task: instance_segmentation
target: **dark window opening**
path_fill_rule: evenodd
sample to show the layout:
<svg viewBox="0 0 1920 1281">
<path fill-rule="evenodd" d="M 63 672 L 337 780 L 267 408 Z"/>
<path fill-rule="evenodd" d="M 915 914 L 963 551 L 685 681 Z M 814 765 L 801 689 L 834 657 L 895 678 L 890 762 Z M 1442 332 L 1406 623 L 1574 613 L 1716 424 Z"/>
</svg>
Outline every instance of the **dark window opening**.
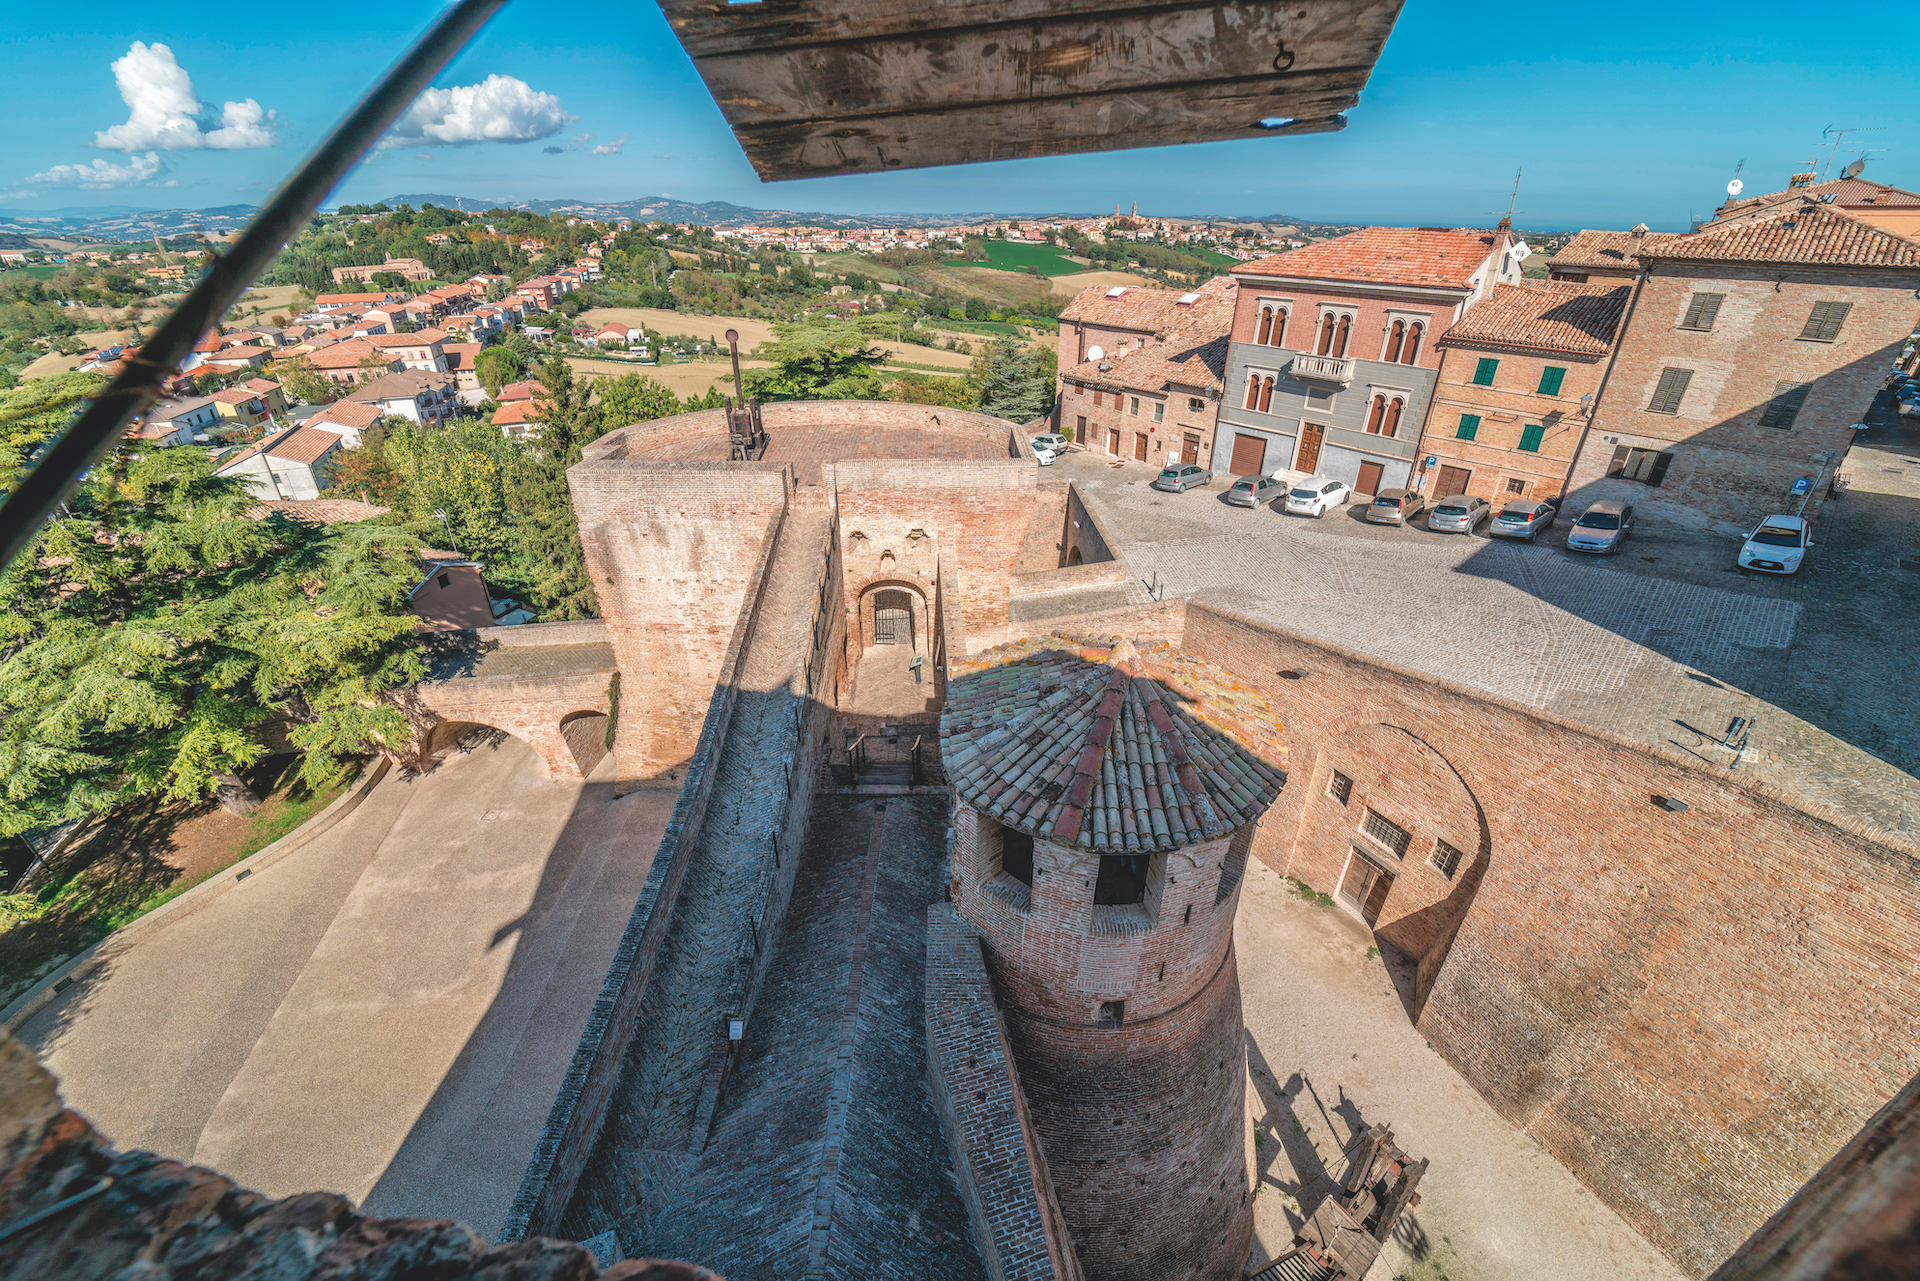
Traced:
<svg viewBox="0 0 1920 1281">
<path fill-rule="evenodd" d="M 1431 861 L 1434 868 L 1449 879 L 1454 877 L 1463 859 L 1462 851 L 1443 840 L 1438 840 Z"/>
<path fill-rule="evenodd" d="M 1009 829 L 1002 829 L 1001 871 L 1031 888 L 1034 878 L 1034 838 L 1029 834 Z"/>
<path fill-rule="evenodd" d="M 1361 828 L 1366 834 L 1393 852 L 1396 857 L 1404 857 L 1410 841 L 1410 833 L 1372 810 L 1367 809 Z"/>
<path fill-rule="evenodd" d="M 1094 898 L 1095 905 L 1122 905 L 1143 903 L 1150 857 L 1146 855 L 1109 855 L 1101 857 Z"/>
<path fill-rule="evenodd" d="M 439 587 L 444 588 L 450 587 L 450 575 L 443 573 L 438 575 L 437 582 Z"/>
<path fill-rule="evenodd" d="M 1349 777 L 1338 771 L 1334 771 L 1328 789 L 1330 795 L 1344 806 L 1349 802 L 1352 786 L 1352 781 Z"/>
<path fill-rule="evenodd" d="M 1123 1025 L 1125 1000 L 1103 1001 L 1100 1006 L 1098 1024 L 1102 1029 L 1117 1030 Z"/>
</svg>

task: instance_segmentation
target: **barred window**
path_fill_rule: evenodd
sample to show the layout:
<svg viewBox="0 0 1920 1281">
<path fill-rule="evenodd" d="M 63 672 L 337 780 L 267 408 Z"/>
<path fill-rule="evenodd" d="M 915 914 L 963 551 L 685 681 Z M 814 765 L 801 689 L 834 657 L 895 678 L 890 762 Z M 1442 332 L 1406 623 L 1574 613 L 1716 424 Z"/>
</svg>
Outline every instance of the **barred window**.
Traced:
<svg viewBox="0 0 1920 1281">
<path fill-rule="evenodd" d="M 1328 789 L 1328 794 L 1344 806 L 1349 802 L 1352 786 L 1351 779 L 1338 771 L 1334 771 Z"/>
<path fill-rule="evenodd" d="M 1777 383 L 1774 394 L 1760 418 L 1759 425 L 1763 427 L 1785 429 L 1791 428 L 1807 397 L 1811 384 L 1783 381 Z"/>
<path fill-rule="evenodd" d="M 1664 369 L 1648 408 L 1650 412 L 1669 414 L 1677 413 L 1693 375 L 1693 370 L 1668 367 Z"/>
<path fill-rule="evenodd" d="M 1461 851 L 1444 840 L 1438 840 L 1430 862 L 1434 868 L 1449 879 L 1453 878 L 1464 858 Z"/>
<path fill-rule="evenodd" d="M 1380 844 L 1392 850 L 1396 857 L 1403 858 L 1410 842 L 1410 833 L 1369 808 L 1362 823 L 1362 830 Z"/>
</svg>

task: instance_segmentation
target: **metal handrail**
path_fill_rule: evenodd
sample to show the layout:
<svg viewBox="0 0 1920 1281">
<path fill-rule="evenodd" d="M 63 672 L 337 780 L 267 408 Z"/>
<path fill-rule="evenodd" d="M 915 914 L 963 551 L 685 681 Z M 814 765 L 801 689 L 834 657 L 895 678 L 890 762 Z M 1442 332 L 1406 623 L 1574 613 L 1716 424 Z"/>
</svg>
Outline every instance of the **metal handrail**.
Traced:
<svg viewBox="0 0 1920 1281">
<path fill-rule="evenodd" d="M 461 0 L 433 25 L 316 149 L 261 210 L 227 255 L 215 259 L 205 277 L 138 352 L 124 356 L 122 371 L 85 408 L 0 504 L 0 569 L 11 563 L 70 494 L 82 476 L 106 454 L 131 420 L 157 400 L 162 382 L 313 215 L 321 200 L 347 176 L 352 167 L 507 0 Z"/>
</svg>

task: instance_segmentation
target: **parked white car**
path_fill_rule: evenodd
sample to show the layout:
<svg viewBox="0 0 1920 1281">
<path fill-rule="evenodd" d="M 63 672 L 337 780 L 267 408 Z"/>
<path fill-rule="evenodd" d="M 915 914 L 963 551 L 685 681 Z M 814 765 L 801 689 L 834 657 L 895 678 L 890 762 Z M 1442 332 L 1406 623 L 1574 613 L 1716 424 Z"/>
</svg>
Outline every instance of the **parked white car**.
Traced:
<svg viewBox="0 0 1920 1281">
<path fill-rule="evenodd" d="M 1802 517 L 1777 513 L 1763 518 L 1743 544 L 1736 559 L 1740 567 L 1756 571 L 1786 575 L 1795 573 L 1801 565 L 1805 550 L 1813 545 L 1809 528 Z"/>
<path fill-rule="evenodd" d="M 1035 457 L 1040 466 L 1051 466 L 1056 460 L 1057 454 L 1055 450 L 1035 442 L 1032 446 Z"/>
<path fill-rule="evenodd" d="M 1284 501 L 1285 511 L 1291 514 L 1302 514 L 1322 518 L 1329 510 L 1345 505 L 1351 497 L 1351 489 L 1345 483 L 1322 476 L 1315 476 L 1297 483 L 1290 488 Z"/>
</svg>

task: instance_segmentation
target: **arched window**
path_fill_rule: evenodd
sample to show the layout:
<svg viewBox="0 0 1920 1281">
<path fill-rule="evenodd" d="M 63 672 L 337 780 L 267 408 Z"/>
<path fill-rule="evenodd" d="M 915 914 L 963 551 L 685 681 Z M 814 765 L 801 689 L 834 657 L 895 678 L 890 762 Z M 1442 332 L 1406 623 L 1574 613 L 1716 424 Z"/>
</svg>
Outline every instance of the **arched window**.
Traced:
<svg viewBox="0 0 1920 1281">
<path fill-rule="evenodd" d="M 1395 363 L 1399 362 L 1406 331 L 1405 323 L 1400 320 L 1395 320 L 1392 325 L 1383 358 L 1386 363 Z"/>
<path fill-rule="evenodd" d="M 1321 356 L 1327 355 L 1332 345 L 1335 329 L 1335 318 L 1330 314 L 1323 318 L 1317 352 Z"/>
<path fill-rule="evenodd" d="M 1273 319 L 1273 311 L 1271 307 L 1262 309 L 1256 345 L 1267 345 L 1271 334 Z"/>
<path fill-rule="evenodd" d="M 1288 317 L 1288 312 L 1286 308 L 1279 308 L 1276 313 L 1276 321 L 1270 345 L 1280 346 L 1284 344 L 1285 333 Z"/>
<path fill-rule="evenodd" d="M 1270 376 L 1263 380 L 1259 408 L 1261 412 L 1269 411 L 1275 382 L 1274 378 Z"/>
<path fill-rule="evenodd" d="M 1385 411 L 1385 400 L 1383 396 L 1375 395 L 1372 400 L 1365 430 L 1370 433 L 1378 434 L 1381 430 Z"/>
<path fill-rule="evenodd" d="M 1346 357 L 1352 317 L 1343 315 L 1339 321 L 1334 350 L 1332 354 L 1336 357 Z"/>
<path fill-rule="evenodd" d="M 1257 409 L 1259 397 L 1261 381 L 1258 375 L 1251 375 L 1249 381 L 1249 385 L 1246 399 L 1245 408 L 1251 410 Z"/>
<path fill-rule="evenodd" d="M 1386 419 L 1381 434 L 1388 437 L 1394 437 L 1397 432 L 1397 428 L 1403 408 L 1403 401 L 1399 398 L 1394 398 L 1388 405 Z"/>
<path fill-rule="evenodd" d="M 1423 333 L 1423 324 L 1416 322 L 1411 326 L 1404 355 L 1404 363 L 1408 365 L 1416 364 Z"/>
</svg>

